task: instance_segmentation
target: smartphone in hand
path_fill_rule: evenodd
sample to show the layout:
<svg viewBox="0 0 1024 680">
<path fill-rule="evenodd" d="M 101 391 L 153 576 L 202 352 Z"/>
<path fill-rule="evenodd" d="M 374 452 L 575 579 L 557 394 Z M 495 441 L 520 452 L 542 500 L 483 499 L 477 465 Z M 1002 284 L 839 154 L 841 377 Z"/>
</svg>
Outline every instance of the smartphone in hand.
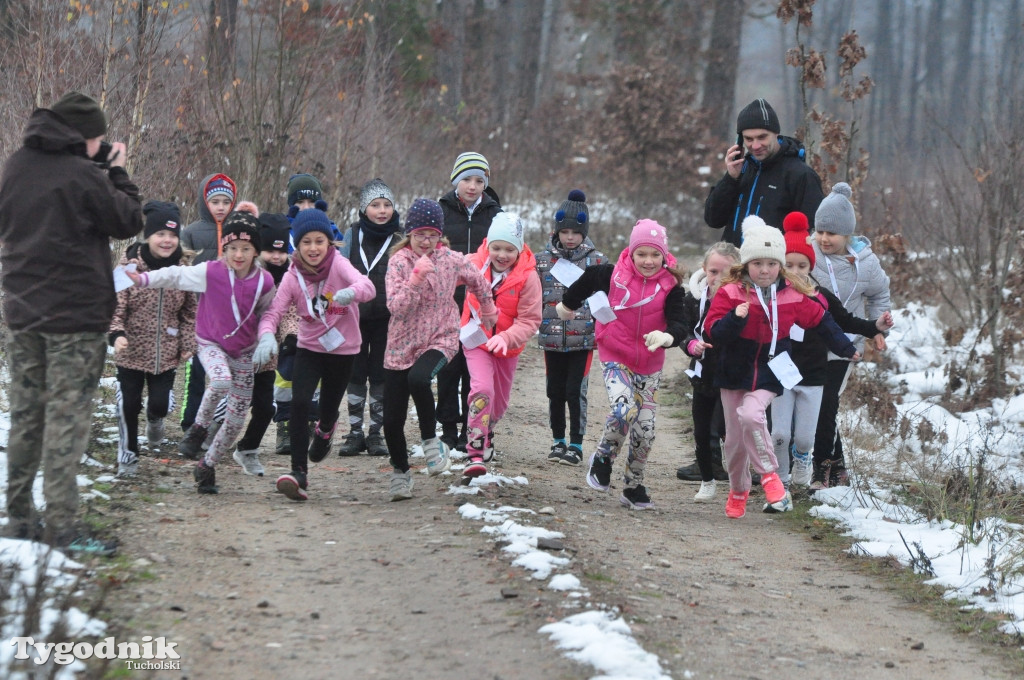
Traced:
<svg viewBox="0 0 1024 680">
<path fill-rule="evenodd" d="M 742 158 L 745 152 L 744 143 L 742 134 L 738 134 L 737 137 L 736 144 L 740 149 L 740 158 Z"/>
</svg>

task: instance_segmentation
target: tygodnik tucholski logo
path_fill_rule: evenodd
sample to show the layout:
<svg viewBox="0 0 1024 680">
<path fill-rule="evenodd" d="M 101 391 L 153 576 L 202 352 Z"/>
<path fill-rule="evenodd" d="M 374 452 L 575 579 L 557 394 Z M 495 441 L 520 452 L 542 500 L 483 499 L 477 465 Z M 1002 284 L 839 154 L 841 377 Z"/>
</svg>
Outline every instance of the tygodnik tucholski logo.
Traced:
<svg viewBox="0 0 1024 680">
<path fill-rule="evenodd" d="M 31 637 L 12 637 L 10 644 L 16 647 L 15 659 L 22 660 L 32 659 L 36 665 L 43 665 L 51 661 L 58 665 L 66 665 L 91 658 L 124 660 L 127 668 L 131 670 L 180 670 L 180 655 L 174 650 L 178 643 L 168 643 L 164 637 L 143 636 L 140 642 L 115 642 L 115 638 L 107 637 L 94 645 L 87 642 L 48 642 L 36 641 Z"/>
</svg>

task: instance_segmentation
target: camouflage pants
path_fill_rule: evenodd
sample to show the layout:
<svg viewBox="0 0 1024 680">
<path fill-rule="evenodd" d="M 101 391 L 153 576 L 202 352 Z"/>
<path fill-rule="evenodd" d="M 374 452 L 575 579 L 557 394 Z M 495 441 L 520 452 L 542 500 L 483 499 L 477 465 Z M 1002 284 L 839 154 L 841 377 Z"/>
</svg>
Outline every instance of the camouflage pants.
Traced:
<svg viewBox="0 0 1024 680">
<path fill-rule="evenodd" d="M 10 383 L 11 425 L 7 453 L 8 469 L 7 512 L 11 528 L 21 525 L 27 527 L 35 524 L 32 489 L 38 470 L 42 466 L 46 524 L 52 532 L 70 526 L 74 521 L 78 506 L 77 471 L 89 440 L 94 395 L 101 374 L 106 352 L 106 338 L 104 333 L 93 332 L 64 334 L 29 331 L 11 331 L 8 344 Z"/>
</svg>

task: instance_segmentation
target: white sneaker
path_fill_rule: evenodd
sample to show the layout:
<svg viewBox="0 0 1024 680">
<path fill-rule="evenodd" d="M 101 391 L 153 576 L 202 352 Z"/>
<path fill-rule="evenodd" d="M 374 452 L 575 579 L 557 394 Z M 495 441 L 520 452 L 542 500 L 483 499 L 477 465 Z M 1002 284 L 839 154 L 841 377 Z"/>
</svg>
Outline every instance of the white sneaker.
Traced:
<svg viewBox="0 0 1024 680">
<path fill-rule="evenodd" d="M 136 477 L 138 472 L 139 460 L 136 455 L 133 459 L 127 462 L 119 461 L 118 464 L 118 469 L 116 474 L 116 478 L 122 479 Z"/>
<path fill-rule="evenodd" d="M 164 438 L 164 418 L 153 421 L 147 421 L 146 433 L 148 444 L 150 449 L 155 449 L 160 447 Z"/>
<path fill-rule="evenodd" d="M 813 463 L 811 455 L 809 452 L 802 453 L 794 451 L 792 455 L 793 459 L 791 474 L 791 483 L 800 486 L 808 486 L 811 482 L 813 470 Z"/>
<path fill-rule="evenodd" d="M 391 476 L 389 490 L 390 500 L 392 502 L 411 499 L 414 482 L 410 471 L 403 472 L 394 471 Z"/>
<path fill-rule="evenodd" d="M 695 494 L 694 499 L 695 502 L 709 502 L 715 497 L 716 491 L 716 482 L 713 478 L 711 481 L 702 481 L 699 491 Z"/>
<path fill-rule="evenodd" d="M 255 476 L 264 476 L 265 471 L 259 459 L 259 454 L 258 450 L 251 450 L 243 451 L 236 448 L 233 454 L 233 458 L 242 468 L 245 474 Z"/>
<path fill-rule="evenodd" d="M 448 446 L 437 437 L 426 440 L 423 440 L 422 447 L 426 460 L 426 464 L 428 472 L 431 476 L 436 476 L 450 469 L 450 452 Z"/>
<path fill-rule="evenodd" d="M 793 507 L 791 493 L 787 490 L 783 499 L 774 503 L 764 503 L 763 512 L 771 514 L 778 513 L 789 512 L 793 510 Z"/>
</svg>

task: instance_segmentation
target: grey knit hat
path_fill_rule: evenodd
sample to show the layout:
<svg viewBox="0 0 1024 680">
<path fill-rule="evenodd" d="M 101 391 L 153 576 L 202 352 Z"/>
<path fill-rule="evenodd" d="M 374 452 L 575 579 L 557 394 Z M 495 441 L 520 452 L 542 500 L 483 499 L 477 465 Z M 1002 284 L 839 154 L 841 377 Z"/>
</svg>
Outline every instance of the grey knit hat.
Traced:
<svg viewBox="0 0 1024 680">
<path fill-rule="evenodd" d="M 560 206 L 554 216 L 554 229 L 555 233 L 563 229 L 569 228 L 587 238 L 589 231 L 589 212 L 584 192 L 576 189 L 569 192 L 567 199 Z"/>
<path fill-rule="evenodd" d="M 826 232 L 847 236 L 853 234 L 856 228 L 856 214 L 853 206 L 849 199 L 852 195 L 852 190 L 846 182 L 839 182 L 832 187 L 831 193 L 822 200 L 815 214 L 815 231 Z"/>
<path fill-rule="evenodd" d="M 359 208 L 361 213 L 364 213 L 371 202 L 379 198 L 387 199 L 394 207 L 395 202 L 392 191 L 381 178 L 375 178 L 364 185 L 361 190 Z"/>
</svg>

